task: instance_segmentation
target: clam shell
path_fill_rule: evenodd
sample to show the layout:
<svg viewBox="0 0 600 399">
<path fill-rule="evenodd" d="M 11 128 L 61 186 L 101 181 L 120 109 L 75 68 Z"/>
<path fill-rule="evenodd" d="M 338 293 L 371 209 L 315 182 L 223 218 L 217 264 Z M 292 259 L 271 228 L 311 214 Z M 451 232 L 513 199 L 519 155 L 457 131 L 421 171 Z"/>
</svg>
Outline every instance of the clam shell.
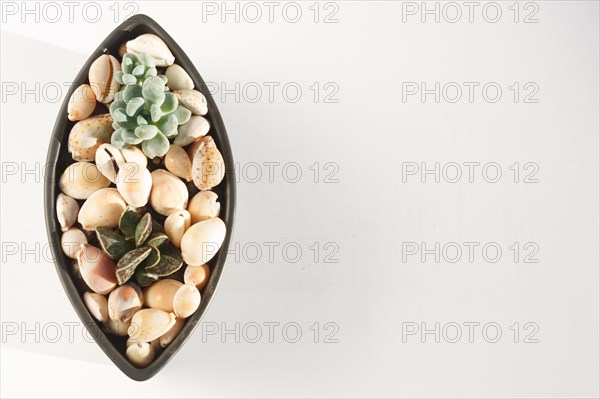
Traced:
<svg viewBox="0 0 600 399">
<path fill-rule="evenodd" d="M 128 336 L 128 331 L 131 324 L 131 320 L 126 321 L 122 322 L 115 320 L 109 318 L 104 324 L 105 329 L 111 334 L 123 337 Z"/>
<path fill-rule="evenodd" d="M 177 336 L 181 331 L 185 325 L 186 320 L 181 318 L 177 318 L 175 323 L 171 329 L 170 329 L 164 334 L 159 338 L 159 343 L 160 347 L 164 348 L 168 346 Z"/>
<path fill-rule="evenodd" d="M 125 162 L 125 160 L 120 150 L 111 145 L 106 143 L 99 146 L 95 154 L 95 162 L 97 167 L 104 176 L 113 183 L 115 183 L 118 170 Z"/>
<path fill-rule="evenodd" d="M 96 106 L 96 97 L 91 87 L 86 84 L 82 84 L 71 95 L 68 105 L 68 119 L 72 121 L 79 121 L 88 117 L 93 113 Z"/>
<path fill-rule="evenodd" d="M 118 173 L 116 181 L 118 191 L 128 204 L 137 208 L 145 206 L 147 204 L 150 194 L 152 186 L 152 175 L 146 167 L 133 162 L 129 162 L 124 164 L 123 164 Z"/>
<path fill-rule="evenodd" d="M 71 197 L 77 199 L 86 199 L 99 190 L 110 186 L 110 181 L 105 177 L 101 173 L 93 163 L 85 162 L 75 162 L 67 167 L 59 179 L 59 187 L 62 192 Z"/>
<path fill-rule="evenodd" d="M 131 321 L 131 324 L 128 330 L 129 336 L 144 342 L 149 342 L 158 338 L 168 331 L 175 323 L 175 315 L 158 309 L 142 309 L 135 313 Z"/>
<path fill-rule="evenodd" d="M 185 284 L 179 288 L 174 297 L 173 303 L 174 311 L 175 315 L 179 318 L 183 318 L 184 319 L 192 315 L 198 308 L 200 304 L 201 300 L 201 296 L 199 291 L 194 285 L 190 284 Z"/>
<path fill-rule="evenodd" d="M 201 137 L 205 136 L 209 132 L 210 128 L 210 124 L 208 120 L 201 116 L 196 115 L 192 115 L 189 121 L 182 125 L 178 127 L 178 133 L 174 140 L 174 144 L 184 147 L 191 144 Z"/>
<path fill-rule="evenodd" d="M 95 157 L 96 151 L 101 144 L 110 142 L 113 131 L 112 124 L 112 118 L 108 113 L 87 118 L 76 123 L 70 131 L 68 142 L 68 150 L 72 157 L 76 161 L 94 161 Z"/>
<path fill-rule="evenodd" d="M 120 217 L 127 205 L 125 201 L 119 193 L 117 189 L 111 188 L 105 188 L 95 192 L 86 200 L 82 206 L 77 219 L 84 229 L 93 231 L 100 226 L 110 228 L 118 226 Z"/>
<path fill-rule="evenodd" d="M 172 279 L 162 279 L 153 283 L 144 290 L 144 302 L 145 306 L 155 309 L 159 309 L 168 312 L 173 312 L 173 300 L 176 292 L 183 284 L 179 281 Z"/>
<path fill-rule="evenodd" d="M 93 317 L 102 322 L 108 321 L 108 303 L 107 298 L 103 295 L 88 291 L 84 293 L 83 298 L 84 303 L 86 307 Z"/>
<path fill-rule="evenodd" d="M 78 253 L 77 258 L 81 274 L 84 280 L 91 290 L 99 294 L 106 294 L 113 290 L 117 284 L 115 272 L 115 263 L 100 249 L 88 244 L 81 244 L 81 251 Z"/>
<path fill-rule="evenodd" d="M 119 62 L 113 55 L 103 54 L 92 63 L 89 70 L 88 76 L 90 84 L 98 102 L 107 104 L 113 101 L 116 93 L 119 89 L 120 85 L 115 78 L 115 73 L 120 70 L 121 67 Z"/>
<path fill-rule="evenodd" d="M 218 218 L 213 218 L 193 224 L 185 233 L 181 241 L 181 249 L 184 262 L 190 265 L 202 265 L 211 260 L 218 251 L 225 237 L 226 227 L 223 221 Z"/>
<path fill-rule="evenodd" d="M 191 111 L 193 115 L 198 115 L 202 116 L 208 114 L 208 105 L 205 96 L 200 92 L 196 90 L 186 89 L 182 89 L 173 91 L 173 92 L 177 97 L 180 103 Z"/>
<path fill-rule="evenodd" d="M 161 215 L 167 216 L 176 211 L 186 209 L 188 201 L 188 191 L 183 181 L 176 176 L 165 170 L 159 169 L 151 172 L 152 182 L 152 188 L 149 201 L 153 209 Z"/>
<path fill-rule="evenodd" d="M 145 342 L 138 342 L 128 346 L 126 350 L 126 355 L 129 360 L 135 367 L 142 368 L 146 367 L 151 364 L 155 357 L 155 350 L 154 346 L 149 343 Z"/>
<path fill-rule="evenodd" d="M 192 178 L 195 186 L 199 189 L 203 191 L 209 190 L 221 183 L 225 175 L 225 165 L 224 160 L 214 141 L 211 136 L 204 136 L 188 148 L 188 154 L 192 162 Z"/>
<path fill-rule="evenodd" d="M 168 80 L 167 85 L 172 91 L 184 89 L 193 89 L 194 85 L 193 81 L 187 72 L 180 66 L 176 64 L 173 64 L 166 69 L 165 75 Z"/>
<path fill-rule="evenodd" d="M 72 259 L 76 259 L 78 254 L 81 249 L 81 244 L 87 244 L 88 242 L 86 235 L 80 230 L 74 227 L 73 227 L 68 230 L 62 234 L 61 239 L 61 248 L 63 252 L 67 256 Z"/>
<path fill-rule="evenodd" d="M 111 319 L 123 322 L 131 319 L 136 312 L 141 309 L 144 302 L 142 292 L 140 288 L 130 282 L 129 284 L 124 285 L 117 288 L 110 293 L 108 300 L 108 308 L 109 316 Z"/>
<path fill-rule="evenodd" d="M 127 41 L 126 46 L 127 51 L 136 55 L 144 53 L 151 55 L 156 60 L 156 66 L 163 67 L 172 65 L 174 63 L 175 59 L 168 47 L 159 37 L 153 34 L 142 34 L 133 40 Z"/>
<path fill-rule="evenodd" d="M 169 150 L 165 156 L 164 160 L 165 166 L 169 172 L 188 181 L 192 181 L 192 164 L 190 159 L 186 152 L 183 148 L 178 145 L 174 144 L 170 146 Z"/>
<path fill-rule="evenodd" d="M 56 205 L 57 218 L 63 232 L 67 231 L 77 221 L 77 217 L 79 210 L 79 205 L 76 200 L 69 196 L 61 193 L 57 196 Z"/>
<path fill-rule="evenodd" d="M 170 241 L 176 248 L 180 248 L 180 243 L 184 233 L 191 225 L 191 217 L 189 212 L 185 210 L 177 211 L 168 216 L 164 224 L 164 230 Z"/>
<path fill-rule="evenodd" d="M 218 202 L 218 195 L 211 191 L 203 191 L 196 194 L 189 202 L 187 210 L 190 213 L 192 224 L 219 216 L 220 210 L 220 202 Z"/>
<path fill-rule="evenodd" d="M 191 284 L 195 286 L 198 290 L 202 290 L 206 285 L 210 277 L 210 269 L 208 265 L 204 264 L 205 265 L 198 266 L 188 265 L 185 270 L 184 275 L 184 280 L 185 284 Z"/>
</svg>

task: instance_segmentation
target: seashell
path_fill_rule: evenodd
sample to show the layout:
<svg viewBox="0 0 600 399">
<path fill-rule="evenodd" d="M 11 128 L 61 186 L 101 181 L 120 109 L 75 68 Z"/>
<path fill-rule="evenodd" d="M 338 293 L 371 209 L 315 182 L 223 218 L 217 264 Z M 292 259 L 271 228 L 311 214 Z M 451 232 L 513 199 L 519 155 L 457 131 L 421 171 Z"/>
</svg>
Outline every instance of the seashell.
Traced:
<svg viewBox="0 0 600 399">
<path fill-rule="evenodd" d="M 199 189 L 203 191 L 209 190 L 221 183 L 225 175 L 225 164 L 222 155 L 216 146 L 211 136 L 204 136 L 189 147 L 188 154 L 192 162 L 192 178 L 195 186 Z"/>
<path fill-rule="evenodd" d="M 120 70 L 121 67 L 119 62 L 113 55 L 103 54 L 92 63 L 89 70 L 88 76 L 90 84 L 98 102 L 107 104 L 113 101 L 116 93 L 119 91 L 120 85 L 115 78 L 115 73 Z"/>
<path fill-rule="evenodd" d="M 108 320 L 103 324 L 107 332 L 114 335 L 123 337 L 128 336 L 128 331 L 131 325 L 131 320 L 126 321 L 122 322 L 108 318 Z"/>
<path fill-rule="evenodd" d="M 83 298 L 84 303 L 89 312 L 93 315 L 92 316 L 101 322 L 105 322 L 109 320 L 108 311 L 108 302 L 105 296 L 103 295 L 88 291 L 84 293 Z"/>
<path fill-rule="evenodd" d="M 162 348 L 160 345 L 159 339 L 156 339 L 148 343 L 154 348 L 154 349 L 157 354 Z M 126 342 L 126 348 L 130 346 L 145 341 L 140 341 L 139 339 L 131 337 L 129 337 Z"/>
<path fill-rule="evenodd" d="M 186 152 L 183 148 L 178 145 L 174 144 L 170 146 L 169 150 L 165 156 L 164 160 L 165 166 L 169 172 L 188 181 L 188 182 L 192 180 L 192 164 L 190 159 Z"/>
<path fill-rule="evenodd" d="M 218 202 L 218 195 L 211 191 L 203 191 L 196 194 L 189 202 L 187 209 L 191 216 L 192 224 L 212 218 L 218 217 L 220 212 L 220 202 Z"/>
<path fill-rule="evenodd" d="M 61 246 L 63 253 L 72 259 L 76 259 L 78 254 L 81 249 L 81 244 L 87 244 L 88 242 L 86 235 L 80 230 L 74 227 L 73 227 L 68 230 L 62 234 L 61 239 Z"/>
<path fill-rule="evenodd" d="M 145 206 L 147 204 L 150 194 L 152 186 L 152 178 L 151 174 L 147 168 L 133 162 L 129 162 L 124 164 L 123 164 L 118 173 L 116 181 L 118 191 L 128 204 L 137 208 Z"/>
<path fill-rule="evenodd" d="M 116 181 L 116 176 L 120 167 L 126 162 L 120 150 L 109 144 L 105 143 L 100 145 L 96 151 L 95 156 L 95 162 L 97 167 L 104 176 L 114 184 Z"/>
<path fill-rule="evenodd" d="M 137 343 L 130 345 L 126 348 L 126 355 L 129 360 L 135 367 L 142 368 L 147 367 L 154 359 L 155 355 L 155 351 L 154 347 L 150 343 L 144 342 L 137 342 Z"/>
<path fill-rule="evenodd" d="M 90 86 L 86 84 L 82 84 L 71 95 L 68 105 L 68 119 L 71 121 L 79 121 L 88 117 L 93 113 L 96 106 L 96 97 Z"/>
<path fill-rule="evenodd" d="M 210 128 L 210 124 L 208 120 L 201 116 L 196 115 L 192 115 L 189 121 L 182 125 L 178 127 L 178 133 L 174 140 L 174 144 L 184 147 L 191 144 L 201 137 L 205 136 L 209 132 Z"/>
<path fill-rule="evenodd" d="M 63 232 L 67 231 L 77 221 L 77 217 L 79 210 L 79 205 L 76 200 L 69 196 L 61 193 L 57 197 L 56 204 L 57 218 Z"/>
<path fill-rule="evenodd" d="M 196 90 L 184 89 L 172 91 L 178 97 L 179 103 L 189 109 L 194 115 L 198 115 L 202 116 L 208 114 L 208 106 L 207 101 L 204 95 L 200 92 Z"/>
<path fill-rule="evenodd" d="M 185 270 L 184 275 L 184 280 L 185 284 L 191 284 L 195 286 L 198 290 L 202 290 L 208 282 L 210 277 L 210 270 L 209 265 L 205 264 L 200 266 L 196 266 L 188 265 Z"/>
<path fill-rule="evenodd" d="M 170 241 L 178 249 L 180 246 L 181 239 L 186 230 L 191 226 L 191 217 L 189 212 L 185 210 L 177 211 L 168 216 L 164 224 L 164 230 Z"/>
<path fill-rule="evenodd" d="M 131 146 L 126 148 L 121 149 L 121 152 L 126 162 L 132 162 L 137 164 L 143 167 L 147 167 L 148 159 L 139 147 Z"/>
<path fill-rule="evenodd" d="M 177 318 L 175 323 L 171 329 L 170 329 L 158 339 L 160 347 L 164 348 L 168 346 L 177 336 L 181 331 L 185 325 L 186 320 L 182 318 Z"/>
<path fill-rule="evenodd" d="M 185 233 L 181 241 L 181 251 L 184 262 L 190 265 L 202 265 L 211 260 L 218 251 L 225 237 L 226 227 L 223 221 L 218 218 L 213 218 L 193 224 Z"/>
<path fill-rule="evenodd" d="M 131 319 L 136 312 L 142 308 L 143 302 L 143 295 L 141 289 L 137 286 L 130 283 L 117 288 L 110 293 L 108 300 L 108 308 L 109 316 L 111 319 L 123 322 Z"/>
<path fill-rule="evenodd" d="M 88 244 L 81 244 L 81 251 L 77 254 L 77 258 L 81 274 L 84 280 L 91 290 L 99 294 L 106 294 L 113 290 L 117 284 L 115 273 L 115 263 L 100 249 Z"/>
<path fill-rule="evenodd" d="M 101 174 L 97 167 L 93 163 L 85 162 L 75 162 L 67 167 L 59 179 L 59 189 L 65 194 L 73 198 L 82 200 L 90 197 L 93 193 L 110 185 L 110 181 Z"/>
<path fill-rule="evenodd" d="M 173 65 L 175 58 L 165 43 L 157 36 L 153 34 L 142 34 L 133 40 L 127 41 L 126 46 L 127 51 L 136 55 L 144 53 L 151 55 L 156 60 L 156 66 L 163 67 Z"/>
<path fill-rule="evenodd" d="M 112 228 L 118 226 L 120 217 L 127 205 L 125 201 L 119 193 L 117 189 L 113 188 L 104 188 L 95 192 L 86 200 L 82 206 L 77 219 L 84 229 L 90 231 L 94 231 L 98 226 Z"/>
<path fill-rule="evenodd" d="M 131 324 L 128 330 L 129 337 L 145 342 L 149 342 L 158 338 L 168 331 L 175 323 L 175 315 L 159 309 L 142 309 L 135 313 L 131 321 Z"/>
<path fill-rule="evenodd" d="M 122 58 L 127 51 L 126 42 L 124 42 L 119 46 L 118 51 L 118 53 L 121 58 Z"/>
<path fill-rule="evenodd" d="M 188 191 L 182 180 L 166 170 L 159 169 L 151 172 L 152 180 L 152 188 L 149 201 L 153 209 L 161 215 L 167 216 L 176 211 L 186 209 L 188 201 Z"/>
<path fill-rule="evenodd" d="M 193 89 L 194 85 L 193 81 L 187 72 L 180 66 L 176 64 L 173 64 L 166 69 L 165 75 L 168 79 L 167 84 L 172 91 L 184 89 Z"/>
<path fill-rule="evenodd" d="M 183 284 L 179 281 L 172 279 L 162 279 L 153 283 L 144 290 L 144 302 L 145 306 L 155 309 L 159 309 L 168 312 L 173 312 L 173 300 L 176 292 Z"/>
<path fill-rule="evenodd" d="M 185 284 L 179 288 L 174 297 L 173 302 L 174 311 L 176 316 L 184 319 L 192 315 L 198 308 L 200 304 L 201 300 L 201 296 L 199 291 L 194 285 L 190 284 Z"/>
<path fill-rule="evenodd" d="M 113 131 L 112 124 L 112 117 L 108 114 L 102 114 L 89 117 L 78 122 L 74 125 L 69 134 L 68 143 L 68 150 L 72 157 L 76 161 L 94 161 L 96 152 L 99 146 L 104 143 L 110 143 Z"/>
</svg>

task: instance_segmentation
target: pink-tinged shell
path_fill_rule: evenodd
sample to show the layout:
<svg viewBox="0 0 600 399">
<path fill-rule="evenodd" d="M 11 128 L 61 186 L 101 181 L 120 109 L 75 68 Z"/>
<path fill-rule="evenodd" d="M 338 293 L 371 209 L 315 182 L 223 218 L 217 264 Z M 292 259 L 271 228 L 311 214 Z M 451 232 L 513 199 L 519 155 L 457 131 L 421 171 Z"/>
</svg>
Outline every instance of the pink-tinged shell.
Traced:
<svg viewBox="0 0 600 399">
<path fill-rule="evenodd" d="M 115 263 L 100 249 L 88 244 L 81 244 L 81 250 L 77 256 L 82 277 L 91 290 L 99 294 L 105 295 L 112 291 L 116 287 L 117 283 L 115 272 Z"/>
</svg>

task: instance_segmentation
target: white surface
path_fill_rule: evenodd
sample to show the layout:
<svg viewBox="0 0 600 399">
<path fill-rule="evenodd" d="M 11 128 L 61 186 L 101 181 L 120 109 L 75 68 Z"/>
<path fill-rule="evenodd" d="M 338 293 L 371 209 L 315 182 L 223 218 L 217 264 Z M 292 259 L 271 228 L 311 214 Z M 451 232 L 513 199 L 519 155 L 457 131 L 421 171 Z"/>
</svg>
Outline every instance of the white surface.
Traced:
<svg viewBox="0 0 600 399">
<path fill-rule="evenodd" d="M 311 3 L 302 3 L 303 20 L 293 25 L 276 13 L 274 22 L 220 21 L 219 15 L 203 18 L 200 2 L 138 3 L 139 11 L 152 16 L 179 42 L 207 81 L 231 88 L 254 82 L 265 88 L 260 102 L 215 95 L 227 127 L 237 163 L 298 162 L 304 175 L 297 184 L 285 182 L 280 167 L 271 183 L 263 166 L 263 180 L 252 184 L 250 170 L 240 180 L 234 241 L 248 248 L 247 257 L 231 255 L 220 289 L 204 321 L 208 323 L 299 323 L 304 334 L 298 343 L 287 343 L 279 330 L 271 344 L 265 335 L 259 343 L 207 336 L 199 329 L 167 367 L 148 383 L 132 383 L 95 346 L 82 337 L 82 326 L 74 326 L 74 342 L 69 342 L 66 327 L 57 343 L 51 343 L 54 323 L 78 322 L 60 286 L 50 260 L 21 253 L 8 255 L 6 245 L 45 246 L 42 185 L 33 175 L 10 175 L 7 169 L 22 162 L 30 169 L 45 160 L 47 144 L 61 100 L 14 95 L 3 97 L 0 147 L 3 169 L 1 221 L 3 252 L 1 275 L 2 360 L 1 384 L 2 397 L 117 397 L 397 396 L 412 397 L 597 397 L 599 368 L 598 178 L 599 118 L 599 11 L 598 2 L 537 2 L 539 24 L 513 23 L 510 2 L 502 2 L 503 18 L 493 25 L 476 13 L 474 23 L 420 22 L 417 15 L 402 22 L 402 2 L 338 2 L 337 24 L 314 23 Z M 89 53 L 116 26 L 109 2 L 101 5 L 104 17 L 96 23 L 86 22 L 80 15 L 54 23 L 6 14 L 2 26 L 1 78 L 4 96 L 7 81 L 28 88 L 64 85 L 74 77 Z M 498 82 L 504 95 L 498 103 L 488 103 L 478 95 L 472 103 L 402 101 L 402 82 Z M 473 181 L 421 183 L 417 175 L 402 179 L 402 163 L 498 162 L 504 175 L 498 184 L 486 183 L 478 173 Z M 497 242 L 504 252 L 498 263 L 486 262 L 478 251 L 475 260 L 421 262 L 417 255 L 402 259 L 402 242 L 428 243 Z M 472 344 L 465 335 L 457 344 L 412 336 L 402 341 L 402 325 L 424 322 L 431 328 L 436 323 L 498 323 L 504 333 L 496 344 L 486 342 L 478 329 Z M 271 103 L 264 82 L 298 83 L 304 92 L 297 104 L 286 101 L 278 89 Z M 538 184 L 513 183 L 510 167 L 514 162 L 538 164 Z M 510 84 L 536 82 L 538 104 L 513 103 Z M 537 263 L 514 262 L 510 247 L 513 242 L 538 244 Z M 315 82 L 337 84 L 336 103 L 315 102 L 310 87 Z M 304 250 L 298 263 L 286 262 L 280 248 L 292 241 Z M 339 326 L 338 343 L 324 343 L 323 325 L 329 321 Z M 337 183 L 323 183 L 326 161 L 338 165 Z M 537 343 L 524 343 L 524 323 L 538 325 Z M 335 243 L 339 263 L 325 263 L 323 244 Z M 253 242 L 263 247 L 262 258 L 251 263 Z M 311 324 L 321 323 L 320 343 L 314 343 Z M 309 167 L 317 161 L 322 171 L 317 184 Z M 317 263 L 309 247 L 316 241 L 322 246 Z M 280 243 L 271 262 L 268 256 L 268 242 Z M 510 326 L 520 322 L 519 342 L 515 344 Z M 20 335 L 40 322 L 39 343 L 35 334 Z M 20 331 L 14 336 L 7 331 L 16 325 Z"/>
</svg>

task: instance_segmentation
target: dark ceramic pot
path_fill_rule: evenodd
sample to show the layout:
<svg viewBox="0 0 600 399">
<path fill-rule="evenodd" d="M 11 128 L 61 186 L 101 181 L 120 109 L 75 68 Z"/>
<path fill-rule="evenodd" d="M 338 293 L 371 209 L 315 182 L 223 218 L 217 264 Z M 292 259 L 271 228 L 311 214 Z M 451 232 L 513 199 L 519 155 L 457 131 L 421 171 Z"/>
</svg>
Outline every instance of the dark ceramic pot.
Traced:
<svg viewBox="0 0 600 399">
<path fill-rule="evenodd" d="M 47 171 L 44 194 L 46 223 L 47 231 L 54 258 L 56 270 L 66 294 L 81 320 L 100 347 L 116 366 L 132 379 L 142 381 L 150 378 L 163 368 L 184 344 L 201 320 L 213 298 L 224 268 L 228 248 L 233 230 L 236 194 L 233 157 L 225 127 L 218 109 L 204 81 L 188 57 L 175 41 L 152 19 L 144 15 L 135 15 L 116 28 L 99 46 L 91 55 L 74 80 L 58 114 L 49 145 L 46 165 Z M 73 91 L 80 85 L 88 82 L 88 70 L 93 61 L 101 55 L 106 53 L 116 55 L 121 44 L 145 33 L 153 33 L 160 37 L 169 47 L 176 59 L 176 63 L 183 67 L 191 77 L 197 90 L 201 91 L 207 99 L 209 112 L 205 117 L 209 120 L 211 128 L 209 133 L 214 139 L 225 160 L 226 174 L 222 183 L 212 190 L 218 194 L 221 205 L 220 217 L 226 225 L 227 231 L 223 244 L 219 252 L 210 262 L 211 272 L 209 282 L 202 292 L 202 301 L 198 310 L 188 318 L 184 328 L 176 338 L 148 367 L 141 369 L 134 367 L 124 355 L 126 338 L 104 333 L 101 324 L 92 317 L 83 303 L 81 286 L 72 269 L 72 260 L 65 256 L 60 249 L 60 238 L 62 233 L 56 215 L 56 199 L 60 191 L 58 185 L 59 178 L 67 166 L 74 162 L 67 150 L 67 144 L 69 133 L 74 124 L 67 117 L 68 102 Z"/>
</svg>

